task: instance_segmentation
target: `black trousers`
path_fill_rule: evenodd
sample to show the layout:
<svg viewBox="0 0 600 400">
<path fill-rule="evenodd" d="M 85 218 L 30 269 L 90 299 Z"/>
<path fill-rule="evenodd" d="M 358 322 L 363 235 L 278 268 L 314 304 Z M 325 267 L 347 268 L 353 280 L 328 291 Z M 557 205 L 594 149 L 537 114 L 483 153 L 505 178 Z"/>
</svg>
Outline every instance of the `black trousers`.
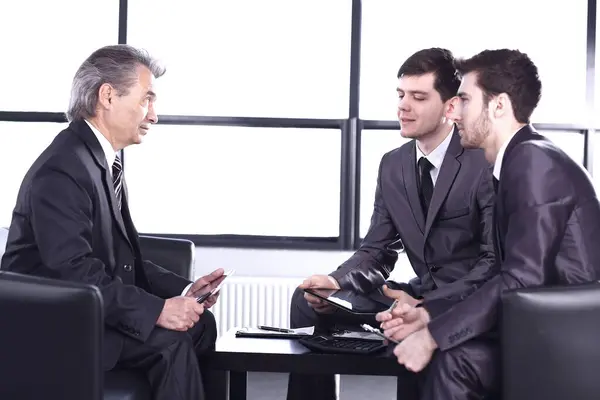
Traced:
<svg viewBox="0 0 600 400">
<path fill-rule="evenodd" d="M 126 337 L 121 354 L 115 368 L 124 369 L 137 369 L 143 371 L 148 378 L 152 391 L 154 400 L 206 400 L 205 392 L 206 386 L 210 385 L 210 379 L 204 379 L 207 375 L 201 373 L 198 359 L 208 352 L 214 351 L 217 334 L 216 323 L 213 315 L 210 311 L 206 310 L 194 327 L 185 332 L 174 331 L 156 327 L 144 343 Z"/>
<path fill-rule="evenodd" d="M 399 393 L 401 399 L 428 400 L 469 400 L 494 398 L 498 389 L 500 368 L 499 349 L 495 339 L 476 339 L 444 352 L 436 351 L 427 368 L 420 373 L 407 375 L 407 382 L 402 381 Z M 346 329 L 361 330 L 358 325 L 365 322 L 379 326 L 377 322 L 356 318 L 350 314 L 341 312 L 325 315 L 317 314 L 306 302 L 303 291 L 297 289 L 293 295 L 291 305 L 290 324 L 292 328 L 315 326 L 317 330 Z M 287 400 L 309 399 L 314 400 L 336 400 L 334 375 L 289 374 Z"/>
</svg>

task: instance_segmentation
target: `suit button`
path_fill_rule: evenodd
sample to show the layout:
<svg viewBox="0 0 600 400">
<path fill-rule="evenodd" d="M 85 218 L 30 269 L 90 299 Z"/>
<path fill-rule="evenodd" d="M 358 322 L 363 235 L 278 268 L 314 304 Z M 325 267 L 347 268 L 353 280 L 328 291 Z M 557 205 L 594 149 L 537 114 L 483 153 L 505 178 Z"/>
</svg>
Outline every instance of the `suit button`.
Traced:
<svg viewBox="0 0 600 400">
<path fill-rule="evenodd" d="M 430 268 L 431 272 L 437 272 L 440 268 L 439 266 L 435 265 L 431 265 Z"/>
<path fill-rule="evenodd" d="M 132 266 L 128 264 L 125 264 L 127 265 L 123 265 L 125 266 L 123 267 L 126 272 L 131 272 L 132 270 Z"/>
</svg>

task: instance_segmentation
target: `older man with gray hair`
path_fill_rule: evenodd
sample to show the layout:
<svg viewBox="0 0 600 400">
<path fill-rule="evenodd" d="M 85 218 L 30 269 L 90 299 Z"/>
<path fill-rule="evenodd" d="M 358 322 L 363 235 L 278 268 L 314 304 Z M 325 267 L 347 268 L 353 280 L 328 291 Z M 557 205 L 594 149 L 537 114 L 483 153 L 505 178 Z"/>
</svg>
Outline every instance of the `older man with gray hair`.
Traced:
<svg viewBox="0 0 600 400">
<path fill-rule="evenodd" d="M 138 235 L 130 215 L 121 161 L 117 152 L 130 145 L 140 143 L 156 120 L 154 80 L 165 74 L 165 69 L 145 52 L 126 45 L 102 47 L 90 55 L 79 68 L 73 80 L 71 99 L 67 115 L 71 124 L 58 135 L 33 164 L 24 179 L 17 198 L 1 268 L 15 272 L 96 285 L 103 295 L 105 315 L 104 346 L 104 369 L 125 368 L 138 369 L 145 372 L 157 400 L 204 399 L 204 386 L 197 357 L 213 349 L 216 338 L 215 319 L 207 309 L 216 302 L 216 294 L 200 305 L 196 300 L 197 292 L 215 284 L 223 278 L 223 270 L 219 269 L 193 283 L 142 258 Z"/>
</svg>

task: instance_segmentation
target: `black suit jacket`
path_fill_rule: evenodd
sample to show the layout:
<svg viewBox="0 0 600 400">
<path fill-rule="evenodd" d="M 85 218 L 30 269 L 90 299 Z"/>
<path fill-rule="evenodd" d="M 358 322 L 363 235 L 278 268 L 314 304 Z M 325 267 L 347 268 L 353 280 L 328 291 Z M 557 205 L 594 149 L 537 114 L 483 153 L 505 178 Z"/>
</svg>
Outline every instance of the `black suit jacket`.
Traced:
<svg viewBox="0 0 600 400">
<path fill-rule="evenodd" d="M 0 268 L 20 273 L 87 283 L 98 286 L 103 296 L 105 319 L 105 368 L 110 369 L 117 361 L 125 335 L 142 342 L 148 338 L 164 305 L 164 299 L 179 295 L 190 281 L 142 259 L 137 235 L 128 209 L 126 190 L 123 194 L 122 213 L 118 208 L 107 161 L 99 142 L 84 120 L 71 122 L 68 128 L 62 131 L 34 163 L 24 178 L 18 196 L 8 236 L 6 249 Z"/>
<path fill-rule="evenodd" d="M 370 227 L 358 251 L 347 261 L 331 274 L 340 284 L 342 288 L 366 293 L 381 286 L 394 267 L 398 257 L 395 245 L 400 239 L 417 277 L 410 282 L 409 292 L 412 296 L 423 297 L 425 302 L 438 296 L 460 299 L 464 297 L 481 282 L 487 279 L 494 262 L 492 231 L 493 184 L 491 170 L 481 150 L 465 150 L 460 144 L 460 136 L 454 132 L 436 181 L 429 211 L 425 220 L 419 199 L 416 142 L 412 141 L 384 155 L 380 163 L 373 215 Z"/>
<path fill-rule="evenodd" d="M 533 131 L 530 126 L 525 126 L 509 141 L 502 161 L 495 212 L 495 232 L 498 260 L 497 274 L 466 299 L 448 310 L 451 299 L 439 299 L 425 307 L 433 318 L 430 322 L 429 329 L 440 349 L 446 350 L 477 336 L 492 331 L 497 325 L 500 296 L 503 290 L 525 287 L 560 285 L 598 281 L 600 272 L 600 247 L 597 242 L 600 232 L 600 206 L 594 188 L 587 172 L 566 154 L 547 139 Z"/>
</svg>

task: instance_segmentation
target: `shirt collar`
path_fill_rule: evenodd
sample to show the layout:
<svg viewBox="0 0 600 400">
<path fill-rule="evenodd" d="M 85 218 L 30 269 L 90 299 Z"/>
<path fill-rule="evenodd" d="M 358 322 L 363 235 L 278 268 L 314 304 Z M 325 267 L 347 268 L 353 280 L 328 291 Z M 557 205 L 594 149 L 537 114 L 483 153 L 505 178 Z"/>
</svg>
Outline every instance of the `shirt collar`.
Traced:
<svg viewBox="0 0 600 400">
<path fill-rule="evenodd" d="M 453 126 L 443 141 L 427 156 L 419 149 L 418 145 L 416 145 L 416 156 L 417 162 L 423 157 L 430 161 L 434 168 L 440 169 L 444 159 L 447 150 L 451 141 L 453 134 L 454 128 Z"/>
<path fill-rule="evenodd" d="M 493 176 L 498 180 L 500 180 L 500 176 L 502 165 L 503 158 L 507 147 L 510 142 L 512 139 L 521 128 L 518 128 L 520 129 L 516 131 L 509 137 L 507 139 L 502 145 L 499 150 L 497 155 L 496 158 L 493 169 Z"/>
<path fill-rule="evenodd" d="M 102 148 L 106 158 L 108 164 L 109 170 L 112 174 L 112 166 L 114 162 L 116 157 L 116 153 L 113 148 L 111 144 L 105 136 L 87 120 L 85 121 L 88 125 L 96 137 Z"/>
</svg>

